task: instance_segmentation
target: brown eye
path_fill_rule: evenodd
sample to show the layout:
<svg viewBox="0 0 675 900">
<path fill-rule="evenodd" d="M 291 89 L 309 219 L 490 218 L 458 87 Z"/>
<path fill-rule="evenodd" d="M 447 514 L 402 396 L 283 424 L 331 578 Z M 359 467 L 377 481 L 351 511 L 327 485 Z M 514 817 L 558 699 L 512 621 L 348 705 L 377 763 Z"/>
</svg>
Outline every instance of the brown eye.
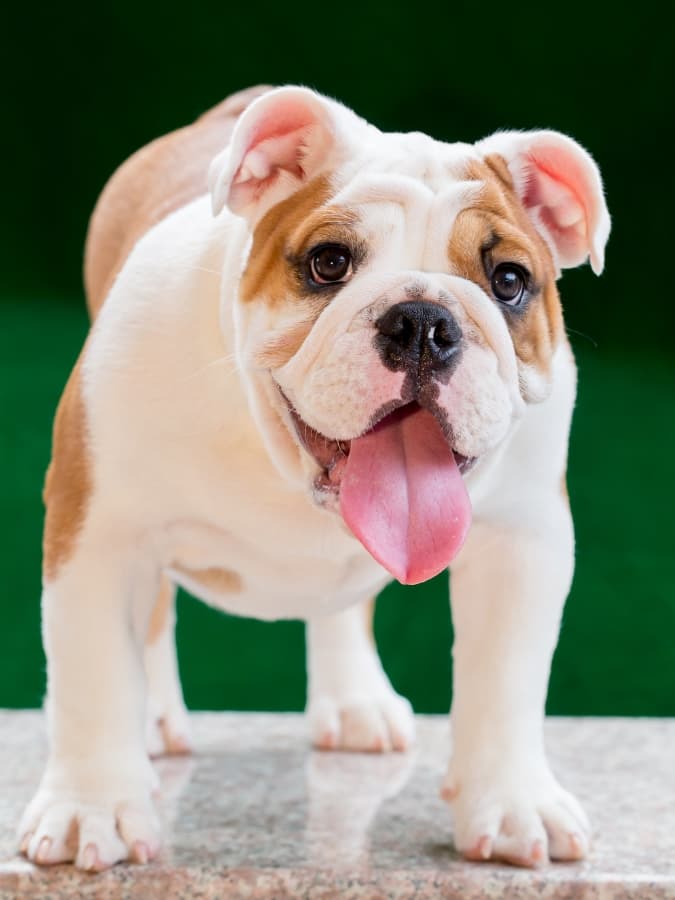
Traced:
<svg viewBox="0 0 675 900">
<path fill-rule="evenodd" d="M 352 259 L 350 251 L 345 246 L 332 244 L 320 247 L 314 250 L 310 258 L 310 277 L 317 284 L 332 284 L 345 282 L 352 276 Z"/>
<path fill-rule="evenodd" d="M 497 266 L 492 274 L 491 285 L 494 296 L 501 302 L 510 306 L 517 306 L 522 300 L 526 292 L 527 280 L 527 275 L 521 267 L 512 263 L 504 263 Z"/>
</svg>

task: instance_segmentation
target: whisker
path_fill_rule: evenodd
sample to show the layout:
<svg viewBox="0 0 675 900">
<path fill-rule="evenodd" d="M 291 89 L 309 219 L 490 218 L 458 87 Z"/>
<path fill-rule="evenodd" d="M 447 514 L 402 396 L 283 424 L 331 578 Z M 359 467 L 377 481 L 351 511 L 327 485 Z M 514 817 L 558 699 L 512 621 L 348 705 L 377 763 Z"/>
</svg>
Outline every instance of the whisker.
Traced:
<svg viewBox="0 0 675 900">
<path fill-rule="evenodd" d="M 222 275 L 221 271 L 212 269 L 202 266 L 187 264 L 185 264 L 180 267 L 188 271 L 199 271 L 215 275 Z"/>
<path fill-rule="evenodd" d="M 598 349 L 599 346 L 597 342 L 590 336 L 575 329 L 566 326 L 565 330 L 569 334 L 574 334 L 579 336 L 587 340 L 592 344 L 595 349 Z"/>
<path fill-rule="evenodd" d="M 225 374 L 227 375 L 232 374 L 237 371 L 236 357 L 236 353 L 232 353 L 223 356 L 209 362 L 181 380 L 182 384 L 202 374 L 208 370 L 219 366 L 234 363 L 229 370 L 226 370 Z"/>
</svg>

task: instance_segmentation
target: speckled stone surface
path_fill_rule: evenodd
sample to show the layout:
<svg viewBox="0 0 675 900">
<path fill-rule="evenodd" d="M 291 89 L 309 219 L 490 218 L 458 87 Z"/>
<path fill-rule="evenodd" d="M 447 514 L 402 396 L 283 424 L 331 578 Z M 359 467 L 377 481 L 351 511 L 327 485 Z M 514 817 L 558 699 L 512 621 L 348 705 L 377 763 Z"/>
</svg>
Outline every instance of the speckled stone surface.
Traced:
<svg viewBox="0 0 675 900">
<path fill-rule="evenodd" d="M 0 712 L 0 897 L 173 899 L 186 897 L 359 898 L 496 897 L 580 898 L 675 897 L 675 720 L 553 719 L 547 722 L 547 743 L 552 765 L 564 784 L 579 795 L 595 825 L 592 856 L 582 863 L 554 864 L 533 872 L 492 864 L 471 864 L 459 859 L 453 848 L 451 814 L 437 794 L 447 761 L 450 737 L 446 718 L 418 718 L 418 745 L 412 753 L 383 756 L 310 752 L 302 716 L 194 713 L 195 757 L 158 760 L 165 844 L 160 860 L 146 867 L 122 865 L 99 875 L 82 874 L 65 865 L 42 870 L 15 855 L 14 829 L 22 809 L 38 781 L 45 756 L 44 721 L 37 712 Z"/>
</svg>

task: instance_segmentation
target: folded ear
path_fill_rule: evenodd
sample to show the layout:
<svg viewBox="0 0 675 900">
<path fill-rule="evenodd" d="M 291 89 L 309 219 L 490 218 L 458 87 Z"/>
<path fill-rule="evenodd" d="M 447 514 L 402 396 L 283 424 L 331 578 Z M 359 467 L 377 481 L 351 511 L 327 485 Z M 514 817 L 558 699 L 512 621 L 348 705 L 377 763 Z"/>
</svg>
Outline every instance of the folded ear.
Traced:
<svg viewBox="0 0 675 900">
<path fill-rule="evenodd" d="M 555 131 L 499 132 L 478 143 L 477 147 L 484 155 L 499 154 L 505 161 L 512 177 L 515 189 L 534 223 L 549 243 L 561 268 L 577 266 L 589 258 L 593 271 L 599 275 L 604 266 L 604 252 L 610 229 L 610 219 L 604 197 L 602 183 L 598 168 L 589 153 L 573 140 Z"/>
<path fill-rule="evenodd" d="M 239 118 L 229 146 L 213 160 L 209 172 L 209 186 L 212 196 L 213 211 L 216 216 L 226 204 L 233 213 L 257 220 L 272 206 L 283 200 L 330 166 L 338 144 L 344 143 L 342 120 L 347 116 L 360 123 L 359 118 L 344 107 L 308 89 L 297 87 L 283 87 L 271 91 L 253 102 Z"/>
</svg>

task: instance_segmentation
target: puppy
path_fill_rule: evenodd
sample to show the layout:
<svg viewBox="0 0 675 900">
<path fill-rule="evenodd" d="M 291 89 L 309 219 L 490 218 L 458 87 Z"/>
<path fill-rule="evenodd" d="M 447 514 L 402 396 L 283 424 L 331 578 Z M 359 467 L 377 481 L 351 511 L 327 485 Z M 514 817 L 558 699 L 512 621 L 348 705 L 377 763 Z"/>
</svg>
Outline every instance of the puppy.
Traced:
<svg viewBox="0 0 675 900">
<path fill-rule="evenodd" d="M 265 619 L 302 618 L 308 622 L 308 711 L 314 745 L 338 750 L 404 750 L 414 738 L 410 705 L 394 692 L 380 664 L 370 630 L 368 604 L 391 578 L 418 584 L 451 565 L 454 648 L 453 750 L 442 793 L 454 809 L 455 846 L 469 859 L 499 859 L 527 866 L 586 854 L 590 827 L 578 802 L 558 784 L 546 761 L 542 731 L 548 673 L 573 569 L 573 531 L 565 485 L 567 441 L 575 394 L 575 365 L 565 334 L 556 281 L 562 269 L 589 261 L 600 274 L 610 223 L 597 166 L 578 143 L 553 131 L 500 132 L 474 145 L 441 143 L 421 133 L 384 134 L 341 105 L 302 87 L 238 93 L 188 127 L 143 148 L 117 171 L 98 202 L 88 237 L 85 278 L 93 325 L 58 407 L 45 495 L 43 627 L 48 666 L 47 712 L 50 752 L 44 777 L 20 825 L 21 849 L 38 864 L 72 861 L 84 870 L 100 870 L 122 860 L 149 861 L 159 850 L 159 835 L 151 795 L 155 781 L 147 750 L 187 751 L 189 736 L 173 647 L 173 592 L 178 584 L 220 609 Z"/>
</svg>

